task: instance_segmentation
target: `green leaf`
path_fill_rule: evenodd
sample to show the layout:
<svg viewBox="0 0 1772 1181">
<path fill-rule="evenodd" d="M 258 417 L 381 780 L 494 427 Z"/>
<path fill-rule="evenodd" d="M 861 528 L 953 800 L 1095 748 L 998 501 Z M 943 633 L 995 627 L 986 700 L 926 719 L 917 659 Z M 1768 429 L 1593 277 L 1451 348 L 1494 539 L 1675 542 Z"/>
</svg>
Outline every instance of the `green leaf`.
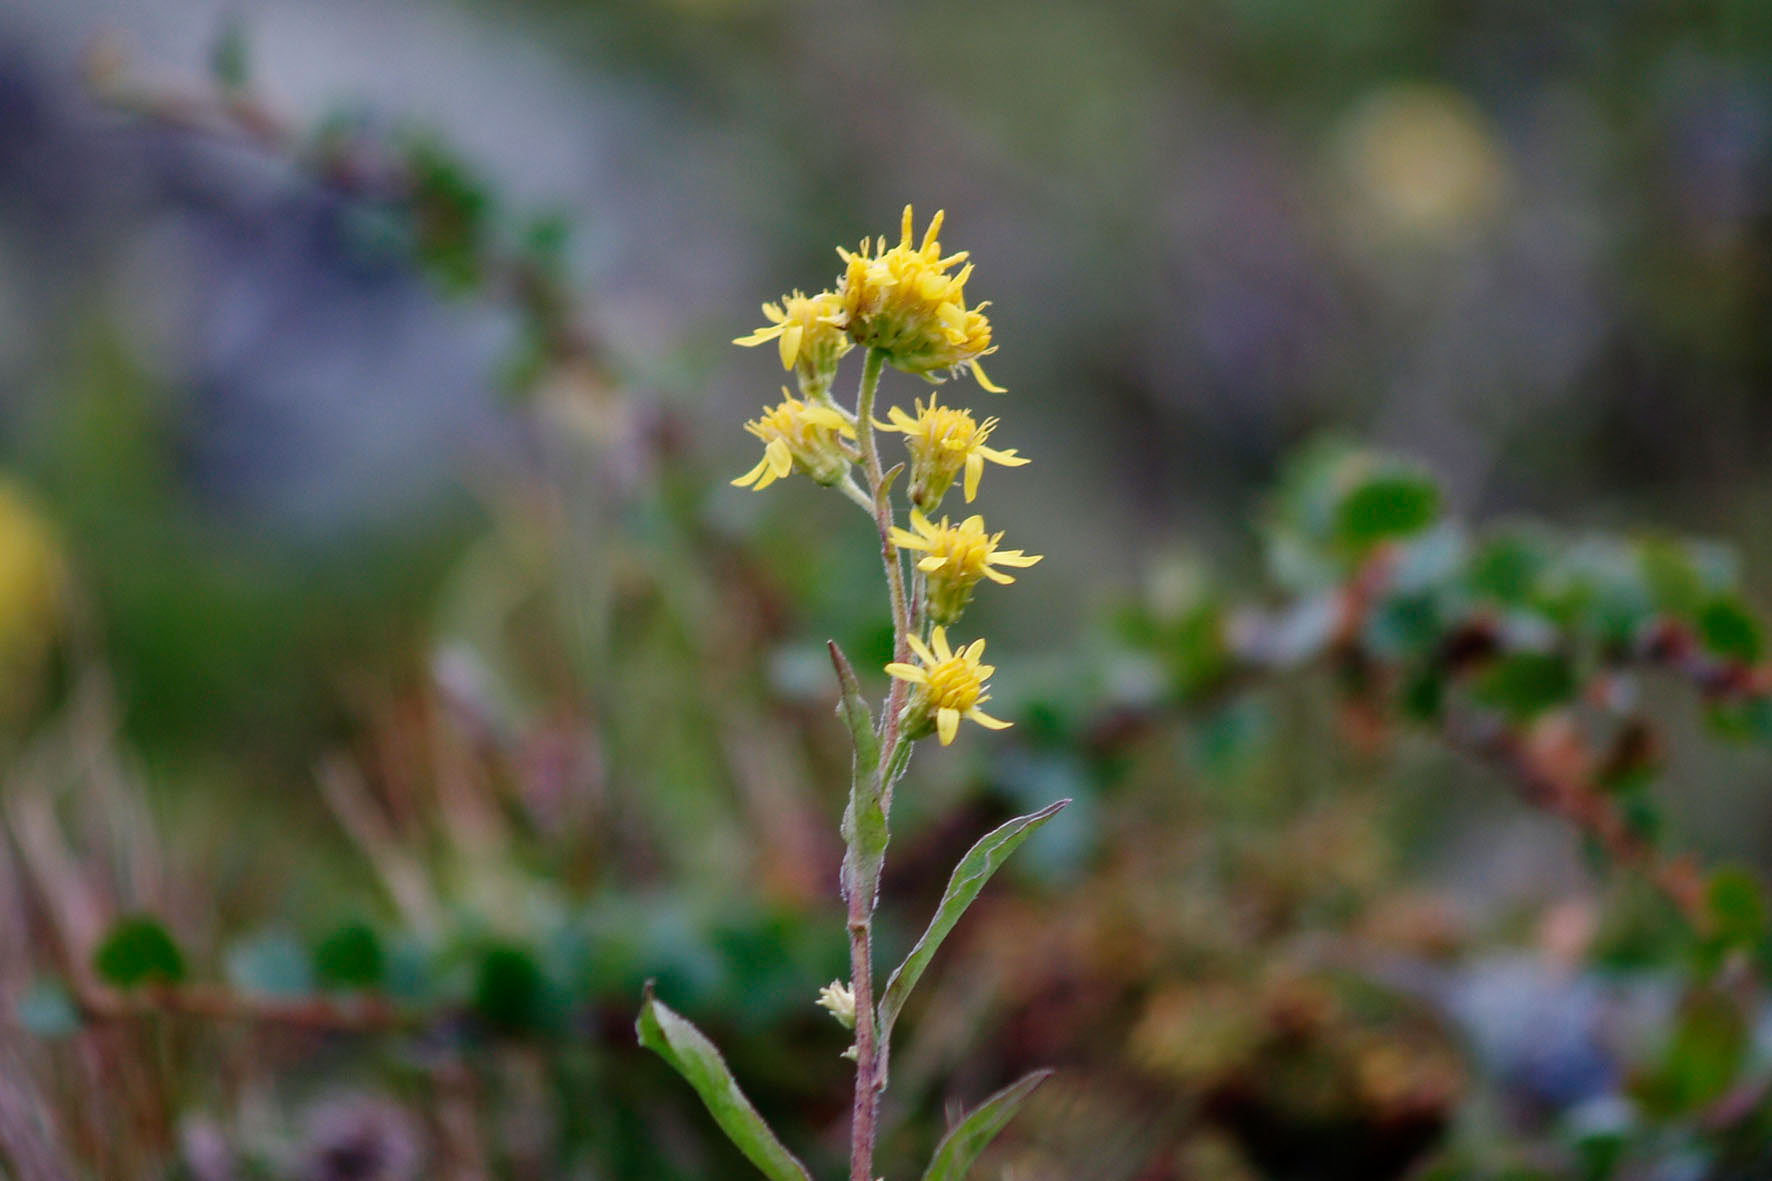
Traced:
<svg viewBox="0 0 1772 1181">
<path fill-rule="evenodd" d="M 834 640 L 828 642 L 829 653 L 838 678 L 840 688 L 839 715 L 850 729 L 857 771 L 878 769 L 879 747 L 868 705 L 862 694 L 852 667 Z"/>
<path fill-rule="evenodd" d="M 382 944 L 374 929 L 361 922 L 350 922 L 340 927 L 325 938 L 316 949 L 314 958 L 316 972 L 320 981 L 328 987 L 342 989 L 372 989 L 381 985 L 386 977 L 387 966 Z"/>
<path fill-rule="evenodd" d="M 1764 650 L 1763 632 L 1759 621 L 1739 600 L 1732 598 L 1717 598 L 1709 601 L 1699 611 L 1697 621 L 1699 635 L 1705 649 L 1716 656 L 1745 663 L 1758 661 Z"/>
<path fill-rule="evenodd" d="M 487 949 L 479 964 L 474 989 L 474 1009 L 497 1032 L 514 1035 L 535 1031 L 548 1023 L 547 986 L 541 970 L 528 950 L 512 945 L 498 945 Z"/>
<path fill-rule="evenodd" d="M 1756 877 L 1747 869 L 1736 866 L 1725 866 L 1714 871 L 1707 888 L 1707 910 L 1714 924 L 1714 935 L 1728 945 L 1746 945 L 1756 943 L 1766 932 L 1766 905 L 1763 891 Z"/>
<path fill-rule="evenodd" d="M 1440 488 L 1429 478 L 1420 474 L 1396 472 L 1381 475 L 1363 482 L 1343 499 L 1337 509 L 1334 535 L 1339 544 L 1351 551 L 1361 553 L 1384 541 L 1419 533 L 1439 519 L 1442 503 Z"/>
<path fill-rule="evenodd" d="M 994 873 L 1024 840 L 1071 802 L 1065 798 L 1037 812 L 1011 820 L 981 838 L 956 866 L 930 925 L 903 962 L 890 976 L 879 1004 L 879 1039 L 882 1061 L 886 1059 L 893 1027 L 906 1001 L 942 943 Z"/>
<path fill-rule="evenodd" d="M 1050 1069 L 1032 1073 L 989 1097 L 949 1131 L 940 1142 L 928 1168 L 923 1175 L 923 1181 L 964 1181 L 976 1160 L 1019 1110 L 1037 1087 L 1053 1074 Z"/>
<path fill-rule="evenodd" d="M 1642 1082 L 1642 1098 L 1656 1113 L 1678 1115 L 1701 1108 L 1723 1095 L 1735 1081 L 1748 1056 L 1751 1029 L 1739 1005 L 1724 993 L 1700 989 L 1688 997 L 1682 1005 L 1669 1043 L 1657 1069 Z"/>
<path fill-rule="evenodd" d="M 649 981 L 635 1029 L 641 1045 L 659 1054 L 694 1088 L 726 1135 L 770 1181 L 811 1181 L 809 1171 L 782 1144 L 741 1091 L 717 1049 L 694 1025 L 657 1000 Z"/>
<path fill-rule="evenodd" d="M 115 924 L 94 953 L 93 966 L 100 978 L 119 988 L 128 989 L 151 985 L 176 985 L 184 979 L 186 970 L 182 954 L 166 929 L 157 919 L 146 915 L 125 917 Z"/>
<path fill-rule="evenodd" d="M 35 1036 L 46 1039 L 58 1039 L 71 1035 L 80 1029 L 82 1022 L 78 1007 L 68 989 L 58 980 L 42 979 L 33 983 L 17 1001 L 16 1014 L 20 1026 Z"/>
<path fill-rule="evenodd" d="M 1479 676 L 1474 687 L 1478 699 L 1502 710 L 1517 720 L 1527 720 L 1548 709 L 1572 700 L 1577 690 L 1576 679 L 1567 657 L 1554 653 L 1516 652 L 1500 657 Z"/>
</svg>

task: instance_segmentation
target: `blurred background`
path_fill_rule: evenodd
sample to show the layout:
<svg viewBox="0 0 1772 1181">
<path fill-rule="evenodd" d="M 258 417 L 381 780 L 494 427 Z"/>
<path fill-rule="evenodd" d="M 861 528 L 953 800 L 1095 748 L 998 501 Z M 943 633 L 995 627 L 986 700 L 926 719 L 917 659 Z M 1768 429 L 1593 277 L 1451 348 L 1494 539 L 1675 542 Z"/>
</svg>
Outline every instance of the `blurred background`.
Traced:
<svg viewBox="0 0 1772 1181">
<path fill-rule="evenodd" d="M 748 1177 L 669 1070 L 630 1044 L 642 980 L 717 1037 L 752 1096 L 818 1172 L 843 1156 L 843 1039 L 811 999 L 846 966 L 835 881 L 846 752 L 831 717 L 826 638 L 877 667 L 891 636 L 870 535 L 843 502 L 795 479 L 759 495 L 726 484 L 756 460 L 742 425 L 783 383 L 772 349 L 733 349 L 767 298 L 832 282 L 836 247 L 946 208 L 944 242 L 972 253 L 1008 397 L 951 386 L 1035 466 L 989 474 L 979 504 L 1012 545 L 1048 556 L 1009 592 L 983 591 L 965 626 L 990 638 L 1008 732 L 921 753 L 899 804 L 882 940 L 908 947 L 954 861 L 990 823 L 1064 795 L 1077 799 L 991 887 L 911 1010 L 895 1070 L 882 1165 L 909 1176 L 951 1110 L 1044 1063 L 1061 1070 L 976 1175 L 1008 1178 L 1769 1177 L 1763 1085 L 1644 1091 L 1668 1048 L 1750 1072 L 1772 1055 L 1772 1021 L 1669 1031 L 1685 977 L 1677 922 L 1482 768 L 1408 732 L 1377 746 L 1348 738 L 1322 679 L 1180 703 L 1126 617 L 1178 612 L 1207 578 L 1236 601 L 1276 602 L 1260 532 L 1287 458 L 1326 434 L 1409 456 L 1436 475 L 1457 518 L 1716 539 L 1754 607 L 1772 581 L 1772 8 L 1756 0 L 1688 4 L 1214 0 L 1185 4 L 479 0 L 0 0 L 0 897 L 0 1158 L 18 1177 Z M 182 977 L 291 1003 L 325 989 L 382 993 L 437 1019 L 361 1031 L 188 1015 L 95 1019 L 63 988 L 122 915 L 164 922 Z M 1769 752 L 1707 743 L 1699 709 L 1671 694 L 1663 826 L 1704 860 L 1772 866 Z M 889 374 L 883 396 L 907 406 L 921 384 Z"/>
</svg>

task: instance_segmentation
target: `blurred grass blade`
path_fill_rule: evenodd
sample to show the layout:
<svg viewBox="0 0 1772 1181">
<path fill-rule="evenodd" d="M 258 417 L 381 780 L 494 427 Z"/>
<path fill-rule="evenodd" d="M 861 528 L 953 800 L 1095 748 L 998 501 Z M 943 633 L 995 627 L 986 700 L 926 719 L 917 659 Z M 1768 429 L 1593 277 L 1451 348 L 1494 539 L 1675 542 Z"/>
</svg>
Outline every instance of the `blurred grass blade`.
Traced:
<svg viewBox="0 0 1772 1181">
<path fill-rule="evenodd" d="M 761 1172 L 774 1181 L 812 1181 L 806 1167 L 783 1146 L 736 1084 L 718 1050 L 695 1026 L 656 1000 L 649 981 L 636 1027 L 640 1044 L 659 1054 L 691 1084 L 727 1136 Z"/>
<path fill-rule="evenodd" d="M 992 1095 L 944 1135 L 923 1177 L 923 1181 L 964 1181 L 975 1161 L 1015 1115 L 1037 1087 L 1052 1074 L 1052 1070 L 1041 1070 L 1032 1073 Z"/>
<path fill-rule="evenodd" d="M 1028 836 L 1072 801 L 1066 798 L 1032 814 L 1009 821 L 980 839 L 956 866 L 929 927 L 889 979 L 879 1005 L 881 1054 L 883 1061 L 888 1051 L 891 1032 L 903 1005 L 940 946 L 998 868 Z"/>
</svg>

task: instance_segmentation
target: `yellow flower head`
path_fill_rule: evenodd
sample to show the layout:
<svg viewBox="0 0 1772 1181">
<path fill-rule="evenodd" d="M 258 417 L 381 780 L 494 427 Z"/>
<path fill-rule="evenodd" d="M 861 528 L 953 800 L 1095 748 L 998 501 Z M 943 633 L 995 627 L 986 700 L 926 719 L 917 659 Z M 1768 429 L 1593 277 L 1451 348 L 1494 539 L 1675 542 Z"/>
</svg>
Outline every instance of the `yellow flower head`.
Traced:
<svg viewBox="0 0 1772 1181">
<path fill-rule="evenodd" d="M 936 381 L 964 365 L 982 387 L 992 392 L 1005 392 L 988 380 L 976 359 L 995 351 L 983 303 L 967 309 L 963 290 L 972 270 L 970 263 L 951 276 L 948 271 L 968 258 L 965 252 L 943 257 L 937 236 L 945 215 L 939 211 L 933 218 L 920 246 L 912 246 L 913 209 L 905 206 L 900 244 L 889 248 L 883 235 L 877 241 L 863 240 L 858 253 L 838 248 L 846 268 L 840 279 L 840 294 L 848 334 L 857 344 L 883 350 L 891 365 Z"/>
<path fill-rule="evenodd" d="M 916 567 L 928 577 L 925 601 L 932 622 L 949 625 L 958 619 L 970 601 L 977 582 L 983 577 L 1007 586 L 1015 579 L 995 567 L 1025 568 L 1040 562 L 1041 556 L 997 548 L 1003 533 L 988 534 L 981 515 L 972 515 L 955 527 L 944 517 L 937 526 L 914 508 L 909 516 L 915 533 L 894 527 L 890 535 L 895 546 L 922 551 L 929 555 L 919 560 Z"/>
<path fill-rule="evenodd" d="M 841 440 L 854 437 L 854 429 L 832 406 L 804 401 L 788 396 L 784 387 L 784 400 L 745 425 L 745 429 L 766 443 L 764 458 L 750 471 L 731 482 L 737 486 L 752 486 L 759 490 L 799 468 L 821 485 L 832 485 L 845 476 L 852 462 L 851 453 Z"/>
<path fill-rule="evenodd" d="M 826 395 L 840 359 L 853 346 L 843 327 L 845 316 L 842 300 L 836 293 L 825 292 L 809 297 L 796 290 L 777 303 L 764 303 L 761 308 L 770 324 L 746 336 L 735 339 L 734 344 L 749 347 L 777 340 L 784 369 L 795 369 L 803 396 L 820 399 Z"/>
<path fill-rule="evenodd" d="M 891 677 L 909 682 L 916 687 L 905 713 L 905 737 L 913 739 L 938 731 L 942 745 L 951 744 L 963 716 L 989 729 L 1005 729 L 1011 724 L 983 713 L 978 707 L 989 699 L 984 682 L 995 672 L 994 666 L 979 663 L 986 643 L 980 638 L 959 652 L 950 649 L 943 626 L 934 627 L 927 645 L 914 635 L 907 638 L 922 666 L 893 662 L 884 667 Z"/>
<path fill-rule="evenodd" d="M 1019 466 L 1029 462 L 1014 450 L 993 449 L 985 444 L 999 421 L 994 416 L 979 424 L 966 409 L 939 406 L 933 393 L 926 408 L 920 398 L 915 402 L 915 417 L 895 406 L 888 412 L 889 423 L 874 422 L 878 429 L 903 433 L 911 459 L 911 503 L 926 513 L 935 511 L 956 476 L 964 469 L 964 496 L 968 503 L 974 500 L 987 460 L 1005 466 Z"/>
</svg>

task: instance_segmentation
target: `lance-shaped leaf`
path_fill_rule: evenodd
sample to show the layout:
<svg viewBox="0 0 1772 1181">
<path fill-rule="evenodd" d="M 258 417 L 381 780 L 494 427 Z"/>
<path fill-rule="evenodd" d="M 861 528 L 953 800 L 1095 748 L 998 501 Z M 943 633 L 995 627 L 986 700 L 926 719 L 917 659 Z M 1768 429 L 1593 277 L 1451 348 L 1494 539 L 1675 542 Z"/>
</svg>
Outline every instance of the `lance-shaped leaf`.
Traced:
<svg viewBox="0 0 1772 1181">
<path fill-rule="evenodd" d="M 658 1053 L 692 1085 L 725 1134 L 770 1181 L 812 1181 L 806 1167 L 781 1143 L 736 1084 L 718 1050 L 694 1025 L 656 1000 L 649 981 L 636 1027 L 640 1044 Z"/>
<path fill-rule="evenodd" d="M 833 639 L 827 643 L 840 688 L 839 714 L 849 728 L 854 746 L 857 773 L 871 773 L 877 769 L 879 757 L 879 747 L 868 705 L 863 697 L 851 664 Z"/>
<path fill-rule="evenodd" d="M 880 1041 L 883 1059 L 893 1026 L 908 997 L 942 943 L 994 873 L 1028 836 L 1072 801 L 1065 798 L 1038 812 L 1007 822 L 978 841 L 956 866 L 930 925 L 903 962 L 890 976 L 879 1006 Z"/>
<path fill-rule="evenodd" d="M 1050 1069 L 1032 1073 L 994 1094 L 972 1111 L 942 1138 L 922 1181 L 964 1181 L 976 1160 L 1019 1110 L 1035 1089 L 1053 1073 Z"/>
<path fill-rule="evenodd" d="M 827 644 L 840 686 L 839 713 L 849 727 L 854 747 L 853 784 L 842 828 L 852 856 L 859 854 L 858 864 L 852 870 L 864 886 L 875 875 L 889 839 L 883 803 L 879 744 L 870 713 L 851 665 L 833 640 Z"/>
</svg>

